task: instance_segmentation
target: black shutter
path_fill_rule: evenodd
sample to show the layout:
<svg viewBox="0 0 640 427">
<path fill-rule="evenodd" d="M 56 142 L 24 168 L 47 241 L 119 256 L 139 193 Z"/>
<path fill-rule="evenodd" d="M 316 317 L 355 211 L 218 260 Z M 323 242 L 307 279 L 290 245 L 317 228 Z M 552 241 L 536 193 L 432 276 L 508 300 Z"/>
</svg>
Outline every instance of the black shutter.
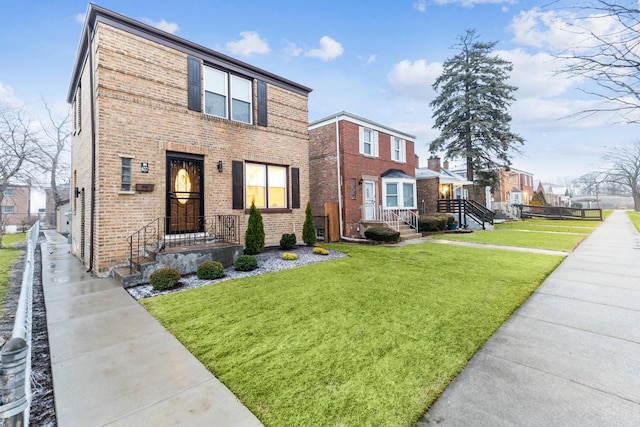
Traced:
<svg viewBox="0 0 640 427">
<path fill-rule="evenodd" d="M 244 188 L 243 181 L 243 161 L 232 161 L 232 209 L 243 209 L 244 207 L 243 192 Z"/>
<path fill-rule="evenodd" d="M 258 81 L 258 119 L 257 124 L 260 126 L 267 126 L 267 84 L 262 81 Z"/>
<path fill-rule="evenodd" d="M 199 59 L 192 57 L 188 57 L 188 109 L 200 112 L 202 111 L 201 73 L 201 63 Z"/>
<path fill-rule="evenodd" d="M 300 187 L 299 172 L 299 168 L 291 168 L 291 201 L 292 199 L 291 207 L 294 209 L 300 209 Z"/>
</svg>

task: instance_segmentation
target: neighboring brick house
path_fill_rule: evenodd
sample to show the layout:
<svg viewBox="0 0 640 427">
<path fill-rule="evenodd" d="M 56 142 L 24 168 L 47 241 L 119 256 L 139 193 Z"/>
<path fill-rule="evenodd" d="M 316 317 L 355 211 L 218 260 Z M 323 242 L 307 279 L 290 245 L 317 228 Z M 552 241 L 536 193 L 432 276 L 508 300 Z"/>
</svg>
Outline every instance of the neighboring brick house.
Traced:
<svg viewBox="0 0 640 427">
<path fill-rule="evenodd" d="M 344 237 L 361 237 L 363 230 L 361 225 L 366 222 L 379 220 L 385 211 L 405 212 L 417 210 L 415 171 L 416 158 L 414 148 L 415 136 L 385 126 L 347 112 L 342 112 L 309 123 L 310 155 L 310 190 L 313 215 L 327 215 L 326 204 L 338 205 L 339 236 L 330 236 L 329 240 L 335 240 Z"/>
<path fill-rule="evenodd" d="M 10 229 L 18 229 L 31 224 L 30 207 L 30 201 L 31 193 L 29 185 L 7 185 L 3 192 L 2 202 L 0 205 L 0 226 L 4 225 Z"/>
<path fill-rule="evenodd" d="M 534 190 L 533 174 L 514 168 L 501 168 L 497 170 L 498 174 L 498 183 L 493 190 L 493 195 L 494 209 L 503 209 L 515 204 L 528 204 L 533 196 Z"/>
<path fill-rule="evenodd" d="M 128 263 L 129 251 L 128 237 L 157 218 L 165 234 L 197 234 L 206 219 L 224 216 L 236 218 L 239 223 L 239 242 L 243 243 L 251 200 L 262 211 L 267 245 L 277 244 L 283 233 L 301 232 L 305 217 L 304 208 L 309 198 L 308 95 L 311 89 L 199 45 L 90 3 L 66 100 L 73 105 L 72 176 L 72 251 L 93 272 L 106 275 L 111 268 Z"/>
<path fill-rule="evenodd" d="M 434 156 L 428 159 L 427 168 L 416 168 L 417 190 L 417 196 L 420 209 L 420 213 L 430 213 L 438 211 L 437 204 L 437 200 L 446 199 L 468 198 L 468 187 L 471 187 L 472 182 L 468 181 L 462 176 L 448 169 L 449 165 L 447 161 L 442 164 L 440 158 Z"/>
</svg>

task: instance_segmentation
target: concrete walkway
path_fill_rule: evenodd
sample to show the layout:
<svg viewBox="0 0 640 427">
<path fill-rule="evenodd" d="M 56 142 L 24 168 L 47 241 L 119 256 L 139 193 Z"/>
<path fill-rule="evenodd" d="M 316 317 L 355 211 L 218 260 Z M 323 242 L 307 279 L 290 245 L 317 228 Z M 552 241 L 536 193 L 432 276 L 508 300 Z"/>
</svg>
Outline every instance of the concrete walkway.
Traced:
<svg viewBox="0 0 640 427">
<path fill-rule="evenodd" d="M 87 273 L 78 260 L 70 254 L 66 238 L 55 232 L 45 231 L 47 242 L 41 245 L 42 259 L 42 279 L 46 308 L 57 419 L 59 427 L 114 426 L 260 426 L 261 424 L 247 408 L 141 306 L 113 279 L 99 279 Z"/>
<path fill-rule="evenodd" d="M 616 211 L 569 255 L 541 286 L 489 340 L 420 420 L 418 426 L 640 426 L 640 236 L 624 212 Z"/>
</svg>

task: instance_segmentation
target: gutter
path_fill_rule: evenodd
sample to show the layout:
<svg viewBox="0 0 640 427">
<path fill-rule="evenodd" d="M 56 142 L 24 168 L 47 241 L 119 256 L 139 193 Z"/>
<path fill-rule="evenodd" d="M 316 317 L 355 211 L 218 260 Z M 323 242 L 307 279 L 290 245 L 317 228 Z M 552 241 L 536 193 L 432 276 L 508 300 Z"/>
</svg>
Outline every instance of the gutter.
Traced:
<svg viewBox="0 0 640 427">
<path fill-rule="evenodd" d="M 93 58 L 91 38 L 93 31 L 88 25 L 87 30 L 87 37 L 89 68 L 89 72 L 90 86 L 89 90 L 90 94 L 90 106 L 91 128 L 91 189 L 90 212 L 90 224 L 89 247 L 89 259 L 88 272 L 92 272 L 94 267 L 93 259 L 94 257 L 94 244 L 95 222 L 95 201 L 96 165 L 96 147 L 95 124 L 94 80 L 94 75 Z"/>
</svg>

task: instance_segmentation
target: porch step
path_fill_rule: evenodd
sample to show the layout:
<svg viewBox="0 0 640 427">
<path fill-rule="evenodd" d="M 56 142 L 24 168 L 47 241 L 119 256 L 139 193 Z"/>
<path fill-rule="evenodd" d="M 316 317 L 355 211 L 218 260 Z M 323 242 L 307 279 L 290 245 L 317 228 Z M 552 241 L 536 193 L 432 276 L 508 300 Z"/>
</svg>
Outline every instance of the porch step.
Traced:
<svg viewBox="0 0 640 427">
<path fill-rule="evenodd" d="M 403 241 L 409 240 L 421 237 L 423 236 L 419 233 L 413 228 L 406 224 L 403 224 L 399 226 L 400 238 L 400 240 Z"/>
</svg>

